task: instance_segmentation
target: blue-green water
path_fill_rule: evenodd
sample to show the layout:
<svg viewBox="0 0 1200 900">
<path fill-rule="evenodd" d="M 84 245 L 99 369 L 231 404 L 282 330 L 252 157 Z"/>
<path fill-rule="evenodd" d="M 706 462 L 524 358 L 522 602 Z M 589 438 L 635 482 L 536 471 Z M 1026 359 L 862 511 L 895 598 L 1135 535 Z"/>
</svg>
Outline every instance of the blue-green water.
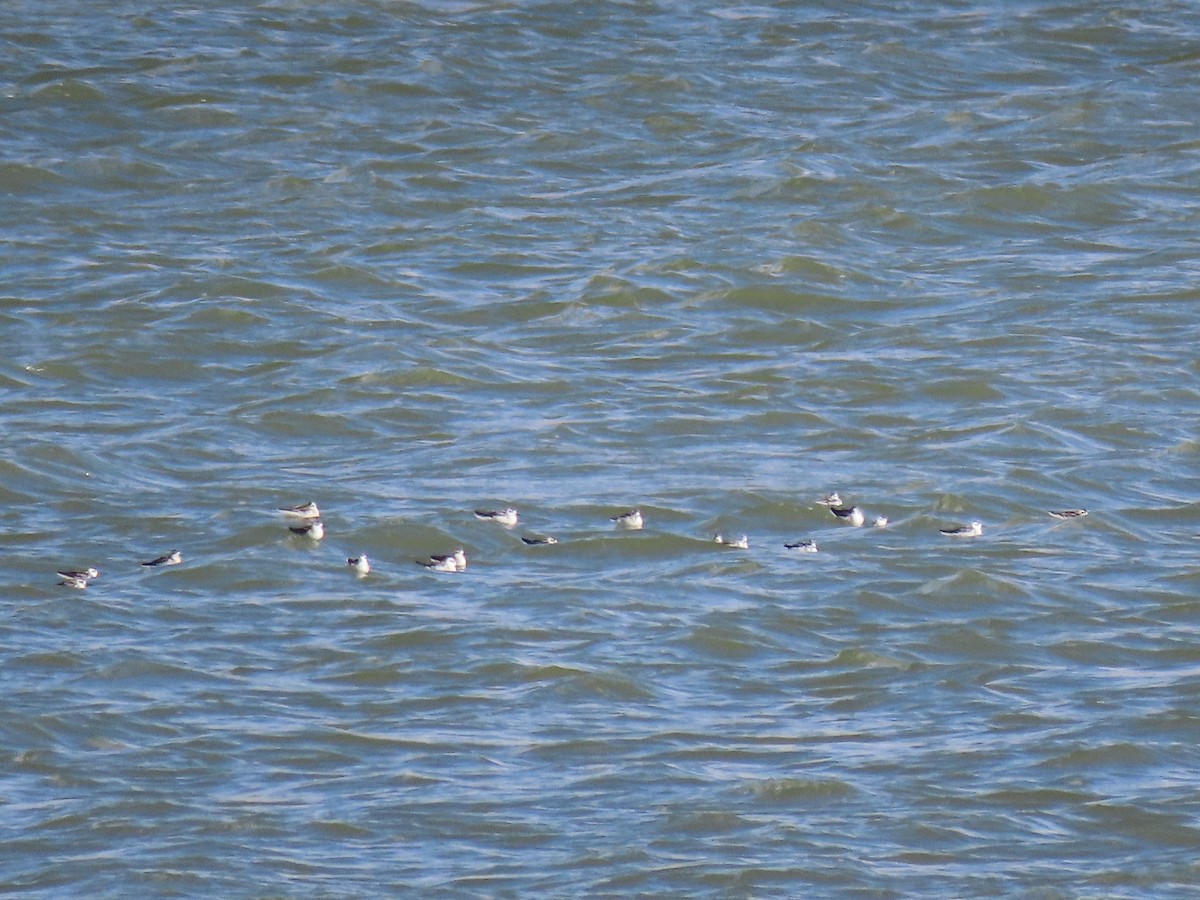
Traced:
<svg viewBox="0 0 1200 900">
<path fill-rule="evenodd" d="M 47 2 L 0 10 L 0 668 L 0 893 L 15 896 L 367 897 L 386 896 L 1192 897 L 1200 880 L 1200 475 L 1197 227 L 1200 222 L 1200 10 L 1189 4 L 829 4 L 232 3 L 209 7 Z M 317 545 L 291 535 L 275 507 L 317 500 L 329 534 Z M 892 522 L 886 529 L 845 527 L 817 502 L 831 490 Z M 463 546 L 471 562 L 462 574 L 429 574 L 414 560 Z M 514 505 L 523 519 L 512 532 L 474 518 L 472 509 Z M 58 567 L 101 569 L 84 592 L 57 585 Z M 608 518 L 636 506 L 647 518 L 642 532 L 617 532 Z M 152 571 L 137 564 L 177 547 L 185 563 Z M 952 540 L 938 530 L 981 520 L 982 538 Z M 343 563 L 365 551 L 375 571 L 357 580 Z M 750 536 L 745 552 L 715 545 L 715 533 Z M 1046 512 L 1071 506 L 1092 514 L 1062 523 Z M 801 537 L 818 541 L 816 555 L 783 549 Z M 556 535 L 559 545 L 526 547 L 526 534 Z"/>
</svg>

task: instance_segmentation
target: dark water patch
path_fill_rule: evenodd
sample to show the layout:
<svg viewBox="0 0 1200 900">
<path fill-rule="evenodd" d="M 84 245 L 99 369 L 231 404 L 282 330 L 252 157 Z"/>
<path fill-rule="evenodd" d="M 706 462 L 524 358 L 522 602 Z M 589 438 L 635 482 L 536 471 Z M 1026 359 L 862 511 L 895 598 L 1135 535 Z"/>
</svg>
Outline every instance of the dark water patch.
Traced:
<svg viewBox="0 0 1200 900">
<path fill-rule="evenodd" d="M 7 162 L 0 165 L 0 189 L 6 193 L 17 194 L 30 192 L 41 193 L 51 188 L 65 186 L 69 183 L 69 179 L 54 170 L 43 165 Z"/>
<path fill-rule="evenodd" d="M 815 779 L 792 778 L 770 780 L 747 788 L 756 799 L 767 805 L 775 805 L 791 807 L 809 807 L 840 802 L 856 794 L 852 786 L 840 782 Z"/>
</svg>

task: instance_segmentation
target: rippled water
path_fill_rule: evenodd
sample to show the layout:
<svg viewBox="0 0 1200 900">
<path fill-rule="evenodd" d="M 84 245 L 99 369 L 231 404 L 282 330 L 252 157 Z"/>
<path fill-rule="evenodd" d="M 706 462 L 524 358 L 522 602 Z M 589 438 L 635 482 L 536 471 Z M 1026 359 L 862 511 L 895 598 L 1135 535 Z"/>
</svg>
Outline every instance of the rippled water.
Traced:
<svg viewBox="0 0 1200 900">
<path fill-rule="evenodd" d="M 0 892 L 17 896 L 515 896 L 1192 897 L 1200 877 L 1200 567 L 1200 393 L 1197 389 L 1200 11 L 1191 5 L 899 3 L 865 5 L 610 3 L 238 3 L 209 8 L 118 2 L 86 15 L 72 3 L 17 4 L 0 13 L 0 430 L 3 715 L 0 719 Z M 313 498 L 329 530 L 319 545 L 292 536 L 272 510 Z M 844 527 L 816 500 L 833 490 L 892 521 L 887 529 Z M 413 561 L 464 546 L 468 571 L 432 575 Z M 93 565 L 103 574 L 83 592 L 57 585 L 54 569 Z M 512 504 L 523 520 L 511 533 L 471 513 Z M 648 521 L 642 532 L 616 532 L 608 518 L 638 505 Z M 953 541 L 937 529 L 982 520 L 984 537 Z M 137 564 L 176 547 L 185 563 L 152 571 Z M 375 571 L 356 580 L 343 561 L 364 551 Z M 716 532 L 750 536 L 747 552 L 713 544 Z M 1088 507 L 1088 518 L 1059 523 L 1046 509 Z M 557 535 L 556 546 L 525 547 L 519 535 Z M 800 537 L 818 541 L 816 555 L 783 549 Z"/>
</svg>

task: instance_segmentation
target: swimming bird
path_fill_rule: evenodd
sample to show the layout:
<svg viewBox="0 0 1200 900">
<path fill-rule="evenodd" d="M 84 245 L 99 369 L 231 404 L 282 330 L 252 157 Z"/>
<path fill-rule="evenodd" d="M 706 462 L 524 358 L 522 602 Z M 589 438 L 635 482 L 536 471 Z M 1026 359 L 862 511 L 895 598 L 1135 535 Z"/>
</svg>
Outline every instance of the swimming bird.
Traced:
<svg viewBox="0 0 1200 900">
<path fill-rule="evenodd" d="M 640 509 L 634 509 L 625 513 L 609 518 L 615 523 L 618 528 L 629 530 L 638 530 L 643 528 L 644 522 Z"/>
<path fill-rule="evenodd" d="M 552 536 L 548 536 L 544 537 L 540 536 L 522 536 L 521 539 L 523 543 L 530 546 L 549 545 L 558 544 L 558 539 Z"/>
<path fill-rule="evenodd" d="M 1058 511 L 1048 511 L 1050 516 L 1060 519 L 1071 519 L 1083 517 L 1089 514 L 1087 509 L 1069 509 Z"/>
<path fill-rule="evenodd" d="M 886 528 L 889 523 L 887 516 L 877 515 L 873 521 L 873 527 L 880 528 Z"/>
<path fill-rule="evenodd" d="M 467 568 L 467 554 L 461 546 L 453 553 L 434 553 L 430 558 L 416 560 L 419 564 L 438 571 L 449 572 L 460 572 Z M 446 566 L 440 569 L 439 566 Z"/>
<path fill-rule="evenodd" d="M 284 508 L 279 508 L 279 512 L 285 516 L 304 519 L 316 519 L 320 517 L 320 512 L 316 503 L 312 501 L 292 507 Z"/>
<path fill-rule="evenodd" d="M 836 516 L 854 527 L 860 527 L 864 524 L 865 518 L 861 509 L 857 506 L 851 507 L 845 507 L 835 506 L 829 509 Z"/>
<path fill-rule="evenodd" d="M 519 517 L 518 511 L 515 508 L 509 507 L 499 511 L 475 509 L 474 515 L 481 520 L 490 521 L 494 522 L 508 528 L 512 528 L 517 524 Z"/>
<path fill-rule="evenodd" d="M 438 555 L 432 555 L 426 560 L 417 560 L 417 563 L 437 572 L 461 572 L 467 568 L 467 560 L 463 548 L 458 548 L 452 554 Z"/>
<path fill-rule="evenodd" d="M 720 533 L 714 536 L 714 542 L 734 549 L 749 549 L 748 536 L 744 535 L 739 538 L 733 539 L 725 539 Z"/>
<path fill-rule="evenodd" d="M 370 564 L 366 554 L 363 554 L 355 558 L 347 558 L 347 566 L 353 569 L 357 577 L 365 577 L 370 571 Z"/>
<path fill-rule="evenodd" d="M 98 578 L 100 574 L 96 568 L 89 567 L 85 570 L 62 570 L 55 573 L 67 580 L 81 580 L 86 581 Z"/>
<path fill-rule="evenodd" d="M 792 549 L 799 550 L 803 552 L 818 552 L 818 547 L 815 541 L 810 539 L 805 539 L 795 542 L 787 543 L 783 544 L 786 549 Z"/>
<path fill-rule="evenodd" d="M 939 529 L 942 534 L 955 537 L 974 537 L 981 536 L 983 532 L 983 524 L 977 521 L 974 521 L 968 525 L 960 526 L 948 529 Z"/>
<path fill-rule="evenodd" d="M 81 590 L 88 588 L 88 579 L 84 577 L 76 577 L 66 576 L 63 581 L 58 582 L 59 585 Z"/>
<path fill-rule="evenodd" d="M 295 534 L 316 541 L 322 540 L 325 535 L 325 527 L 320 519 L 312 519 L 308 523 L 298 526 L 289 526 L 289 530 Z"/>
<path fill-rule="evenodd" d="M 829 494 L 816 502 L 831 507 L 842 507 L 842 502 L 839 493 L 835 491 Z"/>
<path fill-rule="evenodd" d="M 180 550 L 173 550 L 169 553 L 152 560 L 140 563 L 143 567 L 171 566 L 180 564 L 183 560 Z"/>
</svg>

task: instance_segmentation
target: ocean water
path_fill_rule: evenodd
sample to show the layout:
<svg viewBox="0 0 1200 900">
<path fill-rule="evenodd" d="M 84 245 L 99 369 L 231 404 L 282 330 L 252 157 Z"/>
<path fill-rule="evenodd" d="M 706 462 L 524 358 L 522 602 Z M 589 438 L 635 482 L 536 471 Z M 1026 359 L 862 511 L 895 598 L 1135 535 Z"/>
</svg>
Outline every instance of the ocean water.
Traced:
<svg viewBox="0 0 1200 900">
<path fill-rule="evenodd" d="M 703 3 L 243 2 L 184 7 L 119 1 L 99 9 L 53 0 L 0 10 L 0 853 L 4 896 L 201 897 L 539 896 L 1187 898 L 1200 885 L 1200 294 L 1195 240 L 1200 217 L 1200 10 L 1188 3 Z M 276 508 L 316 500 L 328 532 L 320 543 L 293 536 Z M 817 502 L 833 489 L 890 526 L 851 528 Z M 465 547 L 467 571 L 432 574 L 415 561 Z M 475 518 L 473 509 L 515 506 L 522 518 L 512 531 Z M 58 585 L 57 568 L 100 569 L 84 591 Z M 636 506 L 647 527 L 620 532 L 609 518 Z M 982 521 L 982 537 L 953 540 L 939 530 Z M 175 548 L 185 562 L 156 570 L 138 564 Z M 366 552 L 374 571 L 357 580 L 344 559 Z M 749 537 L 748 551 L 718 546 L 716 534 Z M 1047 510 L 1088 508 L 1069 522 Z"/>
</svg>

